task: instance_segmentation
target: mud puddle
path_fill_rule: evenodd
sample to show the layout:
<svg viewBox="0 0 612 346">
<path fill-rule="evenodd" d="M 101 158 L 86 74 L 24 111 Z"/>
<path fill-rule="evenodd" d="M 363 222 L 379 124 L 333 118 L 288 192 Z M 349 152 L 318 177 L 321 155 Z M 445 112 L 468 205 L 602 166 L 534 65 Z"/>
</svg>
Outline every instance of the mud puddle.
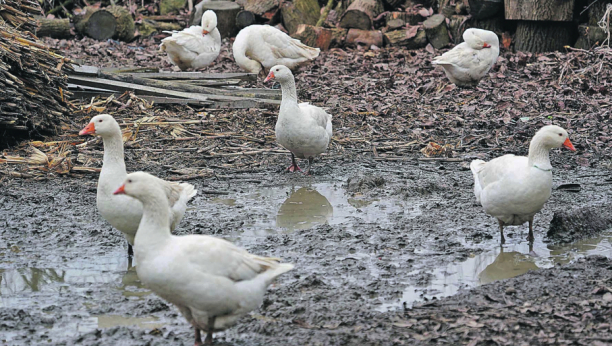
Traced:
<svg viewBox="0 0 612 346">
<path fill-rule="evenodd" d="M 385 302 L 376 309 L 382 312 L 393 310 L 402 307 L 412 307 L 415 303 L 452 296 L 463 290 L 467 290 L 481 285 L 518 276 L 534 270 L 550 268 L 557 264 L 567 264 L 585 256 L 598 255 L 612 258 L 612 230 L 608 230 L 597 237 L 586 239 L 569 244 L 557 245 L 544 243 L 542 238 L 537 236 L 533 244 L 526 241 L 496 246 L 492 243 L 493 249 L 474 256 L 463 262 L 440 267 L 426 273 L 432 277 L 427 286 L 409 285 L 405 288 L 401 299 L 394 302 Z M 418 270 L 407 275 L 414 275 L 423 271 Z"/>
<path fill-rule="evenodd" d="M 259 187 L 249 191 L 211 199 L 206 203 L 211 203 L 219 208 L 207 207 L 213 208 L 212 213 L 227 213 L 227 208 L 231 208 L 239 212 L 243 210 L 251 215 L 242 228 L 236 235 L 240 237 L 257 237 L 273 234 L 311 228 L 318 225 L 343 225 L 350 229 L 357 223 L 362 224 L 375 223 L 379 225 L 389 225 L 396 221 L 394 217 L 413 218 L 421 214 L 420 202 L 401 200 L 397 198 L 369 198 L 361 196 L 353 197 L 348 194 L 340 182 L 336 183 L 325 182 L 302 186 L 298 185 L 289 186 Z"/>
</svg>

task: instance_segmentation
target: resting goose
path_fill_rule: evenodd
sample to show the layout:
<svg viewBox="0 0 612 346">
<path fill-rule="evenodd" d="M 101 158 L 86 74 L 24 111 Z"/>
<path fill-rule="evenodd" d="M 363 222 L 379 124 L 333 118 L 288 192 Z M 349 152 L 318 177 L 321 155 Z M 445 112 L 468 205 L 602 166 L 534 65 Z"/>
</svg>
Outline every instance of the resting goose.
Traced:
<svg viewBox="0 0 612 346">
<path fill-rule="evenodd" d="M 568 133 L 559 126 L 549 125 L 540 129 L 533 138 L 530 144 L 528 157 L 511 155 L 505 155 L 487 162 L 480 160 L 471 161 L 470 167 L 474 177 L 474 192 L 476 199 L 482 206 L 487 214 L 497 218 L 501 236 L 501 244 L 505 242 L 503 227 L 507 225 L 520 225 L 529 222 L 529 233 L 528 240 L 533 241 L 533 219 L 550 197 L 552 188 L 552 168 L 549 157 L 549 151 L 553 148 L 565 147 L 572 151 L 576 151 L 568 137 Z"/>
<path fill-rule="evenodd" d="M 161 180 L 143 172 L 128 174 L 123 183 L 114 193 L 130 196 L 143 205 L 144 211 L 136 236 L 135 255 L 138 265 L 136 269 L 141 282 L 162 298 L 177 306 L 185 318 L 195 329 L 195 345 L 202 345 L 200 330 L 207 331 L 205 343 L 212 344 L 213 332 L 223 330 L 236 323 L 240 317 L 261 305 L 267 286 L 278 276 L 292 269 L 294 265 L 286 263 L 278 263 L 278 259 L 262 257 L 251 254 L 227 241 L 204 235 L 175 236 L 170 233 L 169 208 Z"/>
<path fill-rule="evenodd" d="M 295 160 L 296 156 L 303 159 L 308 159 L 308 168 L 305 173 L 309 173 L 313 159 L 327 149 L 332 136 L 332 116 L 323 109 L 308 103 L 298 103 L 294 77 L 291 71 L 286 66 L 278 65 L 273 67 L 264 82 L 274 79 L 280 83 L 282 91 L 282 99 L 279 114 L 275 128 L 275 132 L 278 143 L 291 152 L 292 165 L 286 169 L 291 172 L 301 171 Z"/>
<path fill-rule="evenodd" d="M 124 159 L 124 152 L 122 134 L 119 125 L 111 115 L 102 114 L 93 117 L 89 123 L 79 134 L 84 135 L 94 134 L 102 137 L 104 146 L 104 153 L 103 164 L 98 181 L 97 192 L 97 207 L 102 217 L 106 220 L 115 228 L 122 232 L 128 241 L 128 254 L 131 255 L 135 237 L 142 215 L 142 204 L 133 199 L 125 196 L 116 196 L 112 194 L 121 184 L 127 175 Z M 168 202 L 171 207 L 169 215 L 169 220 L 172 230 L 177 227 L 185 212 L 187 203 L 197 192 L 192 184 L 184 183 L 172 183 L 161 180 L 160 184 L 164 186 Z"/>
<path fill-rule="evenodd" d="M 464 42 L 458 45 L 451 50 L 440 56 L 434 58 L 431 65 L 441 65 L 450 81 L 459 86 L 476 86 L 496 62 L 499 54 L 499 40 L 497 34 L 491 31 L 479 29 L 471 28 L 465 31 L 463 35 Z"/>
<path fill-rule="evenodd" d="M 193 69 L 199 69 L 207 66 L 216 60 L 220 52 L 221 44 L 221 37 L 217 27 L 217 18 L 215 13 L 211 10 L 207 10 L 202 17 L 202 26 L 192 26 L 179 32 L 173 32 L 163 31 L 168 33 L 172 33 L 172 36 L 163 39 L 159 50 L 166 51 L 170 62 L 178 67 L 182 70 Z"/>
<path fill-rule="evenodd" d="M 295 68 L 301 64 L 314 59 L 319 55 L 320 49 L 307 46 L 274 27 L 267 25 L 251 25 L 241 30 L 237 36 L 233 44 L 233 55 L 236 62 L 240 67 L 248 72 L 259 74 L 263 67 L 269 69 L 276 65 L 284 65 L 291 69 Z"/>
</svg>

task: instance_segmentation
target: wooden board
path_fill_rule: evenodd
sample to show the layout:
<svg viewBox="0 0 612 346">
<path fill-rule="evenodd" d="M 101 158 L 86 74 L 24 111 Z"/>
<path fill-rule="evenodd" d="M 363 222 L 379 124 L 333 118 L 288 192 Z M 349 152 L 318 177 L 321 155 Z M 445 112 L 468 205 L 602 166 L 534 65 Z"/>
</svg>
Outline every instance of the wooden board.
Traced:
<svg viewBox="0 0 612 346">
<path fill-rule="evenodd" d="M 137 95 L 161 96 L 191 99 L 207 102 L 214 102 L 214 105 L 221 108 L 257 108 L 267 104 L 273 104 L 280 105 L 280 100 L 262 99 L 221 95 L 205 95 L 165 89 L 124 82 L 102 79 L 94 77 L 82 76 L 78 76 L 70 75 L 69 82 L 74 84 L 87 86 L 96 88 L 109 89 L 117 91 L 132 91 Z"/>
<path fill-rule="evenodd" d="M 102 73 L 114 73 L 129 74 L 143 78 L 147 78 L 165 80 L 179 80 L 183 79 L 187 80 L 210 79 L 236 79 L 252 81 L 257 81 L 257 74 L 251 73 L 213 73 L 191 72 L 158 72 L 157 68 L 144 68 L 140 67 L 134 68 L 99 68 L 94 66 L 82 65 L 74 65 L 73 63 L 74 74 L 89 76 L 98 76 Z M 148 72 L 152 69 L 156 72 Z"/>
<path fill-rule="evenodd" d="M 572 21 L 573 18 L 574 0 L 504 0 L 505 12 L 505 19 L 510 20 L 541 21 Z"/>
</svg>

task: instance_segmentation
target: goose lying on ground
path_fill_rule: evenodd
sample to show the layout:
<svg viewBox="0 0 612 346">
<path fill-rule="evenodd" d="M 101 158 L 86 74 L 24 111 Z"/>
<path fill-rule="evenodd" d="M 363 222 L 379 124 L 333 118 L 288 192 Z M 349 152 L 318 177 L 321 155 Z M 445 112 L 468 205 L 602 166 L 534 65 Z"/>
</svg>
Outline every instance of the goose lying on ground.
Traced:
<svg viewBox="0 0 612 346">
<path fill-rule="evenodd" d="M 434 58 L 431 65 L 441 65 L 444 69 L 447 76 L 453 83 L 459 86 L 476 86 L 496 62 L 499 54 L 499 40 L 497 36 L 494 32 L 480 29 L 470 28 L 465 31 L 463 35 L 464 42 L 458 45 L 451 50 L 440 56 Z"/>
<path fill-rule="evenodd" d="M 314 59 L 319 55 L 320 49 L 310 47 L 293 38 L 281 31 L 269 25 L 252 25 L 242 29 L 236 37 L 233 46 L 233 55 L 236 62 L 240 67 L 248 72 L 260 74 L 262 67 L 269 69 L 276 65 L 283 65 L 293 69 L 304 63 Z"/>
<path fill-rule="evenodd" d="M 533 241 L 533 219 L 535 214 L 540 211 L 551 195 L 552 185 L 552 168 L 549 157 L 549 151 L 553 148 L 565 147 L 572 151 L 576 151 L 566 131 L 559 126 L 549 125 L 540 129 L 533 138 L 530 144 L 528 157 L 511 155 L 505 155 L 494 159 L 488 162 L 477 160 L 472 161 L 470 167 L 474 177 L 474 193 L 478 202 L 482 205 L 486 213 L 498 219 L 502 245 L 505 241 L 503 227 L 507 225 L 520 225 L 529 222 L 529 233 L 528 240 Z"/>
<path fill-rule="evenodd" d="M 273 79 L 280 82 L 282 91 L 282 100 L 276 125 L 275 132 L 278 143 L 291 152 L 292 158 L 292 165 L 286 169 L 292 172 L 301 170 L 295 160 L 296 156 L 303 159 L 308 159 L 308 168 L 305 174 L 309 173 L 313 159 L 327 149 L 332 136 L 332 116 L 321 108 L 307 103 L 298 103 L 294 77 L 289 68 L 278 64 L 272 68 L 265 82 Z"/>
<path fill-rule="evenodd" d="M 94 134 L 102 137 L 104 145 L 104 153 L 103 164 L 100 174 L 97 187 L 97 207 L 102 217 L 106 220 L 115 228 L 122 232 L 128 241 L 128 254 L 132 255 L 132 246 L 142 215 L 142 204 L 132 198 L 124 196 L 115 196 L 111 194 L 120 186 L 127 175 L 124 159 L 124 152 L 122 134 L 119 125 L 113 117 L 107 114 L 103 114 L 93 117 L 90 122 L 79 134 L 83 135 Z M 185 212 L 187 203 L 197 192 L 192 184 L 184 183 L 171 183 L 162 180 L 170 207 L 169 220 L 172 230 L 177 227 Z"/>
<path fill-rule="evenodd" d="M 267 286 L 278 276 L 292 269 L 292 264 L 278 263 L 278 259 L 262 257 L 250 254 L 227 241 L 204 235 L 175 236 L 170 233 L 169 216 L 169 208 L 162 180 L 142 172 L 128 174 L 123 184 L 113 193 L 127 195 L 142 203 L 144 210 L 142 219 L 136 235 L 135 257 L 138 264 L 136 271 L 142 283 L 168 302 L 176 305 L 187 320 L 195 329 L 195 345 L 201 345 L 200 329 L 208 332 L 204 343 L 211 344 L 213 340 L 213 332 L 223 330 L 236 323 L 239 318 L 261 305 Z"/>
<path fill-rule="evenodd" d="M 192 26 L 179 32 L 175 31 L 173 32 L 163 31 L 173 35 L 163 39 L 159 50 L 166 51 L 170 62 L 178 67 L 182 70 L 193 69 L 199 69 L 207 66 L 216 60 L 220 52 L 221 42 L 221 37 L 217 27 L 217 18 L 215 13 L 211 10 L 207 10 L 202 17 L 202 26 Z"/>
</svg>

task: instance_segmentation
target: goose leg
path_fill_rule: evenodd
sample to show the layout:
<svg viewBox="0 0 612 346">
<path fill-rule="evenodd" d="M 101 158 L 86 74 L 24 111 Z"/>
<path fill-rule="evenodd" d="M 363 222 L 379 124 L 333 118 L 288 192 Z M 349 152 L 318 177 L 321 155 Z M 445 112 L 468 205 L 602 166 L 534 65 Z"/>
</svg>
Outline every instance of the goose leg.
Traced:
<svg viewBox="0 0 612 346">
<path fill-rule="evenodd" d="M 529 233 L 527 239 L 531 244 L 534 240 L 533 229 L 533 219 L 532 217 L 529 221 Z"/>
<path fill-rule="evenodd" d="M 310 175 L 311 166 L 313 161 L 313 157 L 309 157 L 308 160 L 308 166 L 305 172 L 305 175 Z"/>
<path fill-rule="evenodd" d="M 128 253 L 128 257 L 131 257 L 129 258 L 133 257 L 133 253 L 134 254 L 132 245 L 128 243 L 128 250 L 127 248 Z"/>
<path fill-rule="evenodd" d="M 295 156 L 292 152 L 291 154 L 292 158 L 292 165 L 287 168 L 286 170 L 290 172 L 302 171 L 299 167 L 295 160 Z"/>
<path fill-rule="evenodd" d="M 501 238 L 500 242 L 502 243 L 500 244 L 504 244 L 505 243 L 505 239 L 503 231 L 503 222 L 500 220 L 498 220 L 500 232 Z"/>
<path fill-rule="evenodd" d="M 208 328 L 207 334 L 205 339 L 204 344 L 209 345 L 211 345 L 213 342 L 213 333 L 214 329 L 215 317 L 209 317 L 207 326 Z"/>
<path fill-rule="evenodd" d="M 195 330 L 195 341 L 194 346 L 201 346 L 202 344 L 202 342 L 200 330 L 196 325 Z"/>
</svg>

